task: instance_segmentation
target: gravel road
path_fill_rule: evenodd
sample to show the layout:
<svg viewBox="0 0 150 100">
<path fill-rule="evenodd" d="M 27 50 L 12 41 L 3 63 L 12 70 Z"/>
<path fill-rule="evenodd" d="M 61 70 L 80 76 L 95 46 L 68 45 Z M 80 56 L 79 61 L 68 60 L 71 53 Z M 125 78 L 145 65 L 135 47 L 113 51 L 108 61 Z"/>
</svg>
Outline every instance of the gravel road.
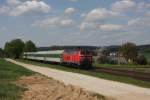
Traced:
<svg viewBox="0 0 150 100">
<path fill-rule="evenodd" d="M 49 77 L 51 77 L 55 79 L 63 82 L 67 85 L 70 84 L 81 87 L 86 90 L 92 91 L 103 95 L 109 97 L 113 98 L 117 100 L 150 100 L 150 89 L 148 88 L 144 88 L 128 84 L 113 81 L 97 78 L 90 76 L 80 74 L 69 72 L 62 71 L 49 68 L 37 66 L 35 65 L 27 64 L 10 59 L 5 59 L 8 61 L 24 67 L 33 71 L 40 73 Z"/>
</svg>

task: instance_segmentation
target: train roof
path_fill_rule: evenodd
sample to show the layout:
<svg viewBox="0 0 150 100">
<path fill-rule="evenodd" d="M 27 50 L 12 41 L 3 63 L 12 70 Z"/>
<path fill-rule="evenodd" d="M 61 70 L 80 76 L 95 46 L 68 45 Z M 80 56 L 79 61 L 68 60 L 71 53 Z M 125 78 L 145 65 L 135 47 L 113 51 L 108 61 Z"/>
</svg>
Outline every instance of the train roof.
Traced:
<svg viewBox="0 0 150 100">
<path fill-rule="evenodd" d="M 24 54 L 60 54 L 64 52 L 64 50 L 53 50 L 49 51 L 43 51 L 31 52 L 24 52 Z"/>
</svg>

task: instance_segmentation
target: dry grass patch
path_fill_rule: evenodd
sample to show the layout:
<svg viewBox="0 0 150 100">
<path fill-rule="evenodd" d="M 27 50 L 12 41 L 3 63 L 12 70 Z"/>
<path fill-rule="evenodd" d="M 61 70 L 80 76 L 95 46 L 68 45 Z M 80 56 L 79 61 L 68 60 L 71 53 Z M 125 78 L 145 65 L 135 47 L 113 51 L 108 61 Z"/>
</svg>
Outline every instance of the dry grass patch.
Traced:
<svg viewBox="0 0 150 100">
<path fill-rule="evenodd" d="M 39 75 L 35 75 L 33 76 L 24 76 L 19 79 L 16 83 L 19 85 L 25 86 L 28 90 L 24 92 L 24 94 L 22 96 L 22 100 L 113 100 L 109 98 L 107 98 L 98 94 L 93 93 L 86 91 L 83 89 L 82 88 L 70 85 L 66 85 L 63 83 L 53 79 L 48 78 L 44 76 Z"/>
</svg>

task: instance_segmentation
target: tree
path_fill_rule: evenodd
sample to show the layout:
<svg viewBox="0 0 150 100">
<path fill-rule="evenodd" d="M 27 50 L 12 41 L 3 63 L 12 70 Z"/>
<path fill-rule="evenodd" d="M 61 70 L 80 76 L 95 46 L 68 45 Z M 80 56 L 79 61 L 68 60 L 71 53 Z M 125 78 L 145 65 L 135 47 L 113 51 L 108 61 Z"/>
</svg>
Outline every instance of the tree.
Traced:
<svg viewBox="0 0 150 100">
<path fill-rule="evenodd" d="M 129 62 L 135 62 L 135 61 L 137 58 L 138 53 L 137 46 L 133 43 L 128 42 L 124 44 L 119 48 L 119 54 L 121 54 L 124 58 L 125 56 L 125 59 Z"/>
<path fill-rule="evenodd" d="M 11 50 L 12 52 L 11 48 L 12 50 L 11 45 L 9 42 L 6 42 L 4 48 L 5 54 L 6 52 L 6 57 L 9 57 L 14 55 L 12 53 Z"/>
<path fill-rule="evenodd" d="M 37 51 L 36 45 L 30 40 L 26 42 L 24 47 L 24 51 L 27 52 L 33 52 Z"/>
<path fill-rule="evenodd" d="M 3 58 L 4 57 L 4 53 L 3 49 L 0 48 L 0 58 Z"/>
<path fill-rule="evenodd" d="M 8 56 L 8 57 L 19 58 L 23 51 L 24 46 L 24 42 L 20 39 L 15 39 L 11 41 L 6 43 L 4 49 Z"/>
<path fill-rule="evenodd" d="M 144 55 L 141 55 L 137 57 L 137 63 L 141 65 L 146 65 L 147 64 L 147 60 Z"/>
</svg>

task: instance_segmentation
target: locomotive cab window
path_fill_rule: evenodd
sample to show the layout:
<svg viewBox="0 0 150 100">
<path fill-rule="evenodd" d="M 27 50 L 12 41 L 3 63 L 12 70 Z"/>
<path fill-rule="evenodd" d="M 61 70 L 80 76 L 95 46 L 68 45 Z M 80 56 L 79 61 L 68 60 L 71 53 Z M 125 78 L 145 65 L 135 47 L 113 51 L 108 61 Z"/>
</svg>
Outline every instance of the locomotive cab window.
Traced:
<svg viewBox="0 0 150 100">
<path fill-rule="evenodd" d="M 83 55 L 89 55 L 91 53 L 87 50 L 82 50 L 81 53 Z"/>
</svg>

